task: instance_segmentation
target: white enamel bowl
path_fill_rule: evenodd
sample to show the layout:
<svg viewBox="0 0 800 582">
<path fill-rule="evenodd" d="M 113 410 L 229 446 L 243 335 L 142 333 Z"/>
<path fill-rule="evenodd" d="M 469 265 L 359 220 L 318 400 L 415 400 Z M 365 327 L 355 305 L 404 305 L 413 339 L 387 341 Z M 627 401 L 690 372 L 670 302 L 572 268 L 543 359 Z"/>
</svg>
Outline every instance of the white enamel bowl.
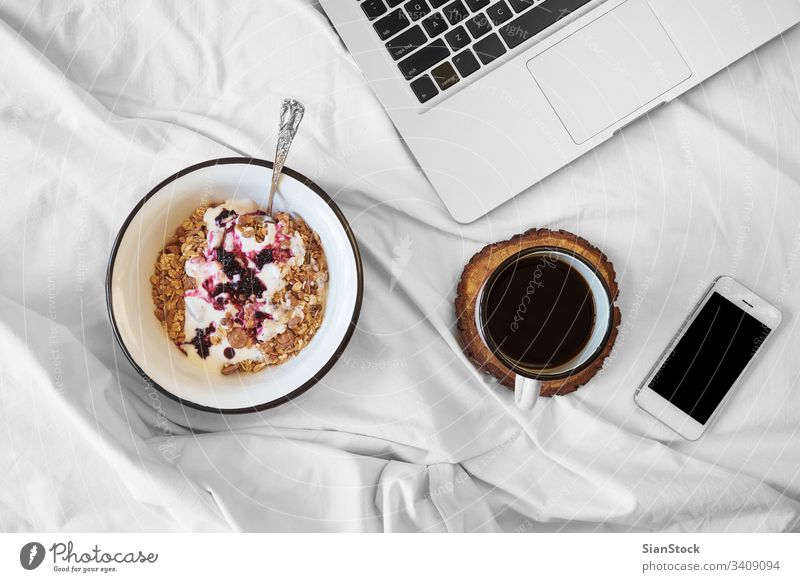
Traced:
<svg viewBox="0 0 800 582">
<path fill-rule="evenodd" d="M 224 376 L 217 371 L 192 364 L 169 339 L 154 314 L 149 277 L 153 274 L 156 258 L 165 241 L 194 209 L 205 202 L 220 202 L 231 199 L 252 199 L 263 207 L 272 171 L 271 162 L 248 158 L 225 158 L 201 163 L 180 171 L 155 187 L 132 211 L 122 226 L 112 249 L 106 281 L 107 304 L 114 333 L 123 351 L 135 368 L 159 390 L 187 406 L 218 413 L 238 413 L 255 412 L 276 406 L 297 396 L 318 382 L 340 357 L 354 330 L 360 310 L 363 292 L 363 278 L 359 250 L 351 229 L 337 206 L 320 188 L 297 172 L 285 168 L 274 207 L 301 216 L 319 236 L 329 265 L 329 285 L 323 323 L 309 344 L 295 357 L 283 364 L 255 373 L 242 373 Z"/>
</svg>

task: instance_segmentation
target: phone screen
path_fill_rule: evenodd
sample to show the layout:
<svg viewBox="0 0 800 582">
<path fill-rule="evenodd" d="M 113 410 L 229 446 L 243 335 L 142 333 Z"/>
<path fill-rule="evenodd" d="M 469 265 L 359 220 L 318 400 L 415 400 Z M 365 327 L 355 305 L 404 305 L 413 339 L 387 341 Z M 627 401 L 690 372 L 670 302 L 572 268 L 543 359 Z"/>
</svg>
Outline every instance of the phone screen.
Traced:
<svg viewBox="0 0 800 582">
<path fill-rule="evenodd" d="M 650 382 L 649 387 L 701 424 L 705 424 L 768 335 L 771 329 L 718 293 L 714 292 L 710 297 Z"/>
</svg>

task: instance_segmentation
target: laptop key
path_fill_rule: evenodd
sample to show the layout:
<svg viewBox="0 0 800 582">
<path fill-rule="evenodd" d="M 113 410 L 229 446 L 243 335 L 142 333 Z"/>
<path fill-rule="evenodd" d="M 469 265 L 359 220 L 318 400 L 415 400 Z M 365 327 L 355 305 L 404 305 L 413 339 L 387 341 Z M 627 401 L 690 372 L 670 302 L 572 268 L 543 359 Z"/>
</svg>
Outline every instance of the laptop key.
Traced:
<svg viewBox="0 0 800 582">
<path fill-rule="evenodd" d="M 513 49 L 579 8 L 588 3 L 591 0 L 549 0 L 543 4 L 538 5 L 510 21 L 497 30 L 500 35 L 509 47 Z"/>
<path fill-rule="evenodd" d="M 460 50 L 466 46 L 471 42 L 471 39 L 466 31 L 462 26 L 458 26 L 458 27 L 445 34 L 445 38 L 452 49 L 454 51 Z"/>
<path fill-rule="evenodd" d="M 509 0 L 511 5 L 517 13 L 521 12 L 529 8 L 538 1 L 536 0 Z"/>
<path fill-rule="evenodd" d="M 465 78 L 477 71 L 480 67 L 480 65 L 474 54 L 468 49 L 458 54 L 453 57 L 452 61 L 456 68 L 463 78 Z"/>
<path fill-rule="evenodd" d="M 473 12 L 477 12 L 489 4 L 491 0 L 465 0 L 467 5 Z"/>
<path fill-rule="evenodd" d="M 425 0 L 410 0 L 404 6 L 410 18 L 415 22 L 432 11 Z"/>
<path fill-rule="evenodd" d="M 426 75 L 414 81 L 410 84 L 411 87 L 416 96 L 421 103 L 425 103 L 438 94 L 438 91 L 434 83 L 429 76 Z"/>
<path fill-rule="evenodd" d="M 443 40 L 438 39 L 423 47 L 398 63 L 399 68 L 407 80 L 412 79 L 421 73 L 437 64 L 446 58 L 450 53 Z"/>
<path fill-rule="evenodd" d="M 430 37 L 433 38 L 445 31 L 448 27 L 448 25 L 441 13 L 436 13 L 422 21 L 422 24 Z"/>
<path fill-rule="evenodd" d="M 448 62 L 444 62 L 431 70 L 431 74 L 439 86 L 441 90 L 445 90 L 457 83 L 459 79 L 458 75 L 452 65 Z"/>
<path fill-rule="evenodd" d="M 417 25 L 412 28 L 404 32 L 385 44 L 389 52 L 391 57 L 396 61 L 411 52 L 424 45 L 428 40 L 421 27 Z"/>
<path fill-rule="evenodd" d="M 385 0 L 389 7 L 390 8 L 394 8 L 403 3 L 406 0 Z"/>
<path fill-rule="evenodd" d="M 369 20 L 373 20 L 378 17 L 384 14 L 388 10 L 382 0 L 367 0 L 361 4 L 362 9 Z"/>
<path fill-rule="evenodd" d="M 484 65 L 488 64 L 495 60 L 506 52 L 505 48 L 499 37 L 494 33 L 489 36 L 477 42 L 473 46 L 473 48 L 478 57 Z"/>
<path fill-rule="evenodd" d="M 466 25 L 473 37 L 477 39 L 488 33 L 492 28 L 488 18 L 484 14 L 480 14 L 466 21 Z"/>
<path fill-rule="evenodd" d="M 496 27 L 505 22 L 512 17 L 513 13 L 504 0 L 500 0 L 488 8 L 486 12 L 491 21 L 492 21 Z"/>
<path fill-rule="evenodd" d="M 410 23 L 404 12 L 400 9 L 398 9 L 393 12 L 377 20 L 373 25 L 381 40 L 386 40 L 406 28 Z"/>
<path fill-rule="evenodd" d="M 466 8 L 461 0 L 457 0 L 444 8 L 443 12 L 450 23 L 455 26 L 465 19 L 469 17 L 470 13 Z"/>
<path fill-rule="evenodd" d="M 439 8 L 448 2 L 450 0 L 428 0 L 431 5 L 433 9 L 435 9 Z"/>
</svg>

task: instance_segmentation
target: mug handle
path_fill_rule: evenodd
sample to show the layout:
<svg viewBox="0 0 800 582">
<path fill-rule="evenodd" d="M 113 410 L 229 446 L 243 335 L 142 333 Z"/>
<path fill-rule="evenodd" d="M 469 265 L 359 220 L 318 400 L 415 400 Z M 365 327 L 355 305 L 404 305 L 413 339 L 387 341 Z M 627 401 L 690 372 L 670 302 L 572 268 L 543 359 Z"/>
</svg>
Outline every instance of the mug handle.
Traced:
<svg viewBox="0 0 800 582">
<path fill-rule="evenodd" d="M 519 409 L 527 411 L 533 409 L 539 397 L 542 381 L 529 378 L 519 375 L 515 375 L 515 403 Z"/>
</svg>

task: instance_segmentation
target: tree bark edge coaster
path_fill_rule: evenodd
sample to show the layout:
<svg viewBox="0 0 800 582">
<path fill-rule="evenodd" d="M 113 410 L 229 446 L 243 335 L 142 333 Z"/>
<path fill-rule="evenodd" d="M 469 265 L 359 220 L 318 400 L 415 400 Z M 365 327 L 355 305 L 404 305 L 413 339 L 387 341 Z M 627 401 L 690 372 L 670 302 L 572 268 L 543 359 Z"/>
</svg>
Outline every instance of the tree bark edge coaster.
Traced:
<svg viewBox="0 0 800 582">
<path fill-rule="evenodd" d="M 621 313 L 616 303 L 619 290 L 613 265 L 603 253 L 583 238 L 564 230 L 531 229 L 508 240 L 487 245 L 473 256 L 463 269 L 457 288 L 455 307 L 457 321 L 458 341 L 465 354 L 481 371 L 494 377 L 503 385 L 513 390 L 514 376 L 491 352 L 480 338 L 475 319 L 476 298 L 483 284 L 495 269 L 508 257 L 527 249 L 542 247 L 553 247 L 567 250 L 579 255 L 595 267 L 608 286 L 613 302 L 613 318 L 612 329 L 606 342 L 599 354 L 591 364 L 577 374 L 561 380 L 543 382 L 541 389 L 541 396 L 563 395 L 574 391 L 586 383 L 599 372 L 612 349 L 616 339 L 621 318 Z"/>
</svg>

